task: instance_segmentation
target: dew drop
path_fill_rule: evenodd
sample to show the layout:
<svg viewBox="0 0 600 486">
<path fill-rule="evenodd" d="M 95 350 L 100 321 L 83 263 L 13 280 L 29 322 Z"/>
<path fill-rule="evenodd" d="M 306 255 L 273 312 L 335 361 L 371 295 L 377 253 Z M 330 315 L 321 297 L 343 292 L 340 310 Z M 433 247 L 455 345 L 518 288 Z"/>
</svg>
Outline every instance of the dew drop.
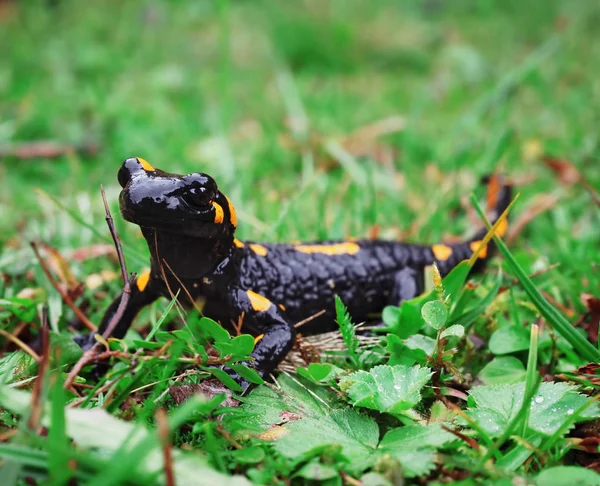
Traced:
<svg viewBox="0 0 600 486">
<path fill-rule="evenodd" d="M 575 412 L 574 411 L 573 409 L 568 409 L 566 413 L 568 414 L 566 415 L 571 415 Z"/>
<path fill-rule="evenodd" d="M 539 404 L 543 402 L 544 400 L 545 399 L 541 396 L 539 396 L 535 398 L 535 403 Z"/>
</svg>

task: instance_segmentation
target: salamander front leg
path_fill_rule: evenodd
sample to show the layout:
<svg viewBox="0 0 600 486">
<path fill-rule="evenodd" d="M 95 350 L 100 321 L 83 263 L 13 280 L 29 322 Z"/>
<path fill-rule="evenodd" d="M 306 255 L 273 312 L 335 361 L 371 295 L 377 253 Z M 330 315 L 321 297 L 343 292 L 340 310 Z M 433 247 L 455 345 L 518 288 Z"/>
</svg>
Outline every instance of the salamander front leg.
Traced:
<svg viewBox="0 0 600 486">
<path fill-rule="evenodd" d="M 249 365 L 254 367 L 259 374 L 263 377 L 271 373 L 284 358 L 291 349 L 294 343 L 296 335 L 294 326 L 287 321 L 281 310 L 268 299 L 250 290 L 237 289 L 233 293 L 233 304 L 244 316 L 243 324 L 256 329 L 261 333 L 257 336 L 255 348 L 251 355 L 253 360 Z M 232 377 L 241 385 L 244 391 L 248 388 L 249 384 L 232 372 Z"/>
<path fill-rule="evenodd" d="M 153 286 L 148 273 L 141 273 L 131 287 L 131 294 L 122 316 L 119 320 L 110 337 L 122 339 L 131 325 L 134 319 L 141 309 L 156 300 L 159 296 L 152 288 Z M 97 333 L 75 336 L 74 339 L 84 350 L 89 349 L 96 342 L 95 338 L 95 334 L 103 334 L 116 312 L 121 302 L 122 294 L 120 294 L 110 305 L 104 314 Z"/>
<path fill-rule="evenodd" d="M 396 273 L 394 279 L 394 284 L 389 297 L 389 305 L 399 306 L 403 301 L 412 299 L 423 293 L 424 289 L 424 272 L 410 267 L 406 267 Z"/>
</svg>

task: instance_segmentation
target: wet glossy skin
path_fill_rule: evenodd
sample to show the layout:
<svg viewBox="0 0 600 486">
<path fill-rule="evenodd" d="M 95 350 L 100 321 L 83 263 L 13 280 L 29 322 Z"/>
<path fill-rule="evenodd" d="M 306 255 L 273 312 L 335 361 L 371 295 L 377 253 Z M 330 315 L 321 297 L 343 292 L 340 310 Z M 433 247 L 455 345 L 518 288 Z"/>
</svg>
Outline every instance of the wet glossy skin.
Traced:
<svg viewBox="0 0 600 486">
<path fill-rule="evenodd" d="M 355 322 L 370 320 L 388 304 L 398 305 L 402 300 L 413 298 L 422 292 L 424 269 L 435 261 L 443 274 L 472 254 L 473 245 L 482 235 L 462 244 L 425 246 L 373 240 L 325 242 L 298 244 L 261 244 L 239 241 L 234 238 L 237 221 L 233 205 L 209 175 L 198 173 L 181 176 L 157 170 L 143 159 L 129 158 L 123 164 L 117 177 L 121 185 L 120 206 L 123 218 L 140 226 L 149 246 L 151 257 L 151 271 L 138 277 L 125 313 L 114 332 L 113 337 L 122 338 L 139 310 L 161 296 L 171 298 L 180 289 L 179 302 L 189 308 L 193 301 L 204 303 L 203 314 L 228 327 L 242 318 L 244 331 L 259 336 L 253 355 L 255 368 L 263 375 L 272 371 L 292 348 L 296 333 L 294 324 L 324 311 L 321 315 L 301 327 L 303 335 L 330 331 L 337 327 L 334 320 L 334 295 L 340 295 Z M 510 188 L 503 187 L 496 203 L 496 214 L 505 208 L 510 198 Z M 99 332 L 105 328 L 120 302 L 120 295 L 111 305 L 103 318 Z M 247 384 L 237 377 L 244 388 Z"/>
</svg>

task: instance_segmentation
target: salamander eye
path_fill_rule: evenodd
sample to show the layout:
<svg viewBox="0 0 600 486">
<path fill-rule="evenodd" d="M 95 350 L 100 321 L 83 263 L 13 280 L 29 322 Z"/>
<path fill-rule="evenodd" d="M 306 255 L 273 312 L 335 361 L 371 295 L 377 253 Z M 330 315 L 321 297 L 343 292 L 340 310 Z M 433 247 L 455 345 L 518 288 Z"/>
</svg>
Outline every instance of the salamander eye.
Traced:
<svg viewBox="0 0 600 486">
<path fill-rule="evenodd" d="M 205 187 L 192 187 L 185 192 L 182 197 L 189 206 L 195 209 L 206 209 L 211 204 L 214 197 L 214 192 Z"/>
</svg>

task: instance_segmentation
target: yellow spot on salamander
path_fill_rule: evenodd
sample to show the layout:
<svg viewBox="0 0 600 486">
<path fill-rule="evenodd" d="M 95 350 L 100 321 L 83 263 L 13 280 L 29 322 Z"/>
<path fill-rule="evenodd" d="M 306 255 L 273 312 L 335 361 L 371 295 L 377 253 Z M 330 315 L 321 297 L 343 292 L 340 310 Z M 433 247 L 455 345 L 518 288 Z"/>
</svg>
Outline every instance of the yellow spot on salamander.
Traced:
<svg viewBox="0 0 600 486">
<path fill-rule="evenodd" d="M 476 251 L 482 242 L 481 240 L 478 240 L 471 242 L 470 247 L 471 251 L 474 252 Z M 478 256 L 478 258 L 486 258 L 487 256 L 487 244 L 480 252 Z"/>
<path fill-rule="evenodd" d="M 304 245 L 298 245 L 294 247 L 297 251 L 310 254 L 315 253 L 329 255 L 352 255 L 359 252 L 360 248 L 358 244 L 351 242 L 346 242 L 342 243 L 326 244 Z"/>
<path fill-rule="evenodd" d="M 507 230 L 508 226 L 508 221 L 504 218 L 499 224 L 496 230 L 496 235 L 502 238 L 505 234 Z"/>
<path fill-rule="evenodd" d="M 228 197 L 226 195 L 225 197 L 228 203 L 228 206 L 230 214 L 230 223 L 231 223 L 233 227 L 237 227 L 237 217 L 235 208 Z"/>
<path fill-rule="evenodd" d="M 150 271 L 145 271 L 138 276 L 136 280 L 136 285 L 140 292 L 144 291 L 149 281 L 150 277 Z"/>
<path fill-rule="evenodd" d="M 252 307 L 254 311 L 258 312 L 262 312 L 268 310 L 271 305 L 271 301 L 268 299 L 248 289 L 247 294 L 249 299 Z"/>
<path fill-rule="evenodd" d="M 243 242 L 237 239 L 234 239 L 234 245 L 238 248 L 244 248 L 244 246 L 245 246 Z"/>
<path fill-rule="evenodd" d="M 223 222 L 224 218 L 224 212 L 222 207 L 217 203 L 213 201 L 212 204 L 215 209 L 215 213 L 214 220 L 215 223 L 220 224 Z"/>
<path fill-rule="evenodd" d="M 286 308 L 283 304 L 279 304 L 279 306 L 284 312 L 286 309 Z"/>
<path fill-rule="evenodd" d="M 434 255 L 437 260 L 444 261 L 448 260 L 452 254 L 453 251 L 451 247 L 441 244 L 437 244 L 432 246 L 432 250 Z"/>
<path fill-rule="evenodd" d="M 149 162 L 142 158 L 138 157 L 137 158 L 138 162 L 141 164 L 143 169 L 148 172 L 153 172 L 156 170 L 155 169 Z"/>
<path fill-rule="evenodd" d="M 268 252 L 266 248 L 266 247 L 263 246 L 258 244 L 250 244 L 249 247 L 258 255 L 262 256 L 266 256 Z"/>
<path fill-rule="evenodd" d="M 254 344 L 256 345 L 259 341 L 263 339 L 264 335 L 265 334 L 261 334 L 257 336 L 254 339 Z"/>
</svg>

